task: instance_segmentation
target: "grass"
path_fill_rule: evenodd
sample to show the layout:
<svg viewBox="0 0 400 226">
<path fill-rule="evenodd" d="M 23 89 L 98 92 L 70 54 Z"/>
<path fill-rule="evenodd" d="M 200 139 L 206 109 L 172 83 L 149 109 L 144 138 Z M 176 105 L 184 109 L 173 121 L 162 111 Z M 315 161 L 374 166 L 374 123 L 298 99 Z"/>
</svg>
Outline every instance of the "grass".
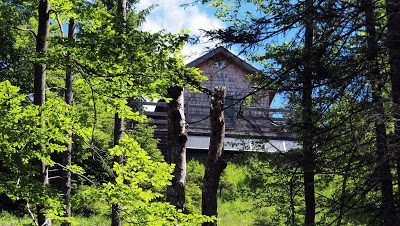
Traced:
<svg viewBox="0 0 400 226">
<path fill-rule="evenodd" d="M 82 217 L 80 216 L 76 217 L 76 219 L 78 223 L 78 225 L 87 226 L 95 226 L 93 225 L 100 226 L 109 226 L 111 221 L 108 217 L 100 215 L 93 215 L 95 216 L 87 217 Z"/>
<path fill-rule="evenodd" d="M 218 207 L 219 221 L 218 225 L 225 226 L 247 226 L 254 225 L 256 217 L 256 212 L 253 208 L 255 201 L 244 195 L 242 191 L 248 189 L 245 181 L 247 169 L 242 166 L 229 163 L 221 178 L 221 183 L 223 187 L 222 193 L 218 194 Z M 198 161 L 188 161 L 188 181 L 186 190 L 187 200 L 187 204 L 194 213 L 201 213 L 201 189 L 204 172 L 204 164 Z M 110 225 L 110 218 L 106 215 L 108 206 L 97 202 L 93 202 L 89 199 L 83 199 L 83 203 L 97 214 L 90 217 L 77 216 L 73 219 L 77 222 L 73 225 L 92 226 L 101 226 Z M 27 216 L 20 218 L 17 217 L 8 213 L 0 213 L 0 226 L 33 225 L 32 220 Z M 90 189 L 81 188 L 81 193 L 87 196 L 87 195 L 92 193 Z M 61 223 L 54 220 L 53 225 L 57 226 Z"/>
<path fill-rule="evenodd" d="M 224 172 L 221 178 L 221 184 L 223 187 L 222 192 L 218 194 L 218 215 L 219 221 L 218 225 L 225 226 L 242 226 L 253 225 L 256 217 L 256 214 L 253 208 L 254 204 L 254 200 L 250 199 L 248 196 L 244 197 L 243 191 L 249 188 L 245 181 L 246 178 L 247 168 L 230 162 Z M 188 171 L 187 178 L 188 180 L 186 192 L 187 198 L 187 203 L 190 210 L 201 214 L 201 190 L 204 172 L 204 164 L 198 161 L 193 160 L 188 162 Z"/>
<path fill-rule="evenodd" d="M 28 218 L 27 216 L 22 218 L 17 217 L 7 212 L 1 212 L 0 215 L 0 225 L 3 226 L 16 226 L 31 225 L 33 224 L 32 219 Z"/>
<path fill-rule="evenodd" d="M 6 212 L 1 212 L 0 215 L 0 226 L 24 226 L 33 225 L 32 219 L 27 216 L 25 216 L 21 218 Z M 89 217 L 85 217 L 79 216 L 75 217 L 75 222 L 77 222 L 73 225 L 90 226 L 109 226 L 110 224 L 110 220 L 108 217 L 100 215 L 96 215 Z M 54 226 L 58 226 L 62 223 L 56 221 L 52 223 Z"/>
<path fill-rule="evenodd" d="M 253 225 L 255 215 L 251 210 L 253 203 L 250 201 L 246 201 L 238 199 L 226 202 L 219 201 L 218 205 L 219 213 L 219 225 L 224 226 L 248 226 Z M 2 212 L 0 215 L 0 226 L 22 226 L 33 225 L 32 220 L 27 216 L 20 218 L 16 216 L 10 214 L 6 212 Z M 94 215 L 90 217 L 85 217 L 79 216 L 75 217 L 76 225 L 87 226 L 106 226 L 110 225 L 110 220 L 108 217 L 101 215 Z M 60 225 L 60 222 L 53 222 L 53 225 L 58 226 Z"/>
<path fill-rule="evenodd" d="M 253 205 L 253 201 L 249 200 L 246 201 L 241 199 L 231 200 L 233 201 L 223 202 L 219 201 L 218 205 L 219 221 L 219 225 L 224 226 L 249 226 L 254 224 L 254 218 L 256 217 L 254 211 L 252 211 Z"/>
</svg>

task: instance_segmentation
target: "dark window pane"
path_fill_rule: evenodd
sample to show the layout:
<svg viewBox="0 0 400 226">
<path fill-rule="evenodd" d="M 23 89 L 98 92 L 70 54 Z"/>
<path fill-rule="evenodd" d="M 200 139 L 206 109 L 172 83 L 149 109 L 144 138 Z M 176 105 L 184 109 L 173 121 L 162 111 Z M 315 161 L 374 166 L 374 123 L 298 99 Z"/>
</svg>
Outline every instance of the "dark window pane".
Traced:
<svg viewBox="0 0 400 226">
<path fill-rule="evenodd" d="M 233 126 L 235 123 L 236 112 L 234 104 L 235 103 L 232 96 L 227 96 L 225 100 L 225 106 L 224 104 L 225 111 L 224 109 L 225 122 L 227 126 Z"/>
</svg>

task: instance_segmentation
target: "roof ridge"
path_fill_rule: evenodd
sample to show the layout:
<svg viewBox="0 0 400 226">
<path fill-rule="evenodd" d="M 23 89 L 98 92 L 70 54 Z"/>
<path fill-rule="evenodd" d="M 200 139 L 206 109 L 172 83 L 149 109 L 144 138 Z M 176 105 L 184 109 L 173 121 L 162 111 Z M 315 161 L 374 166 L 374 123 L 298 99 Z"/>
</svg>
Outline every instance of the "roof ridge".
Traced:
<svg viewBox="0 0 400 226">
<path fill-rule="evenodd" d="M 203 55 L 188 63 L 186 66 L 191 67 L 195 67 L 200 64 L 220 53 L 223 53 L 224 55 L 235 63 L 244 68 L 248 71 L 252 73 L 255 73 L 260 71 L 252 65 L 231 52 L 223 46 L 220 46 L 216 48 Z"/>
</svg>

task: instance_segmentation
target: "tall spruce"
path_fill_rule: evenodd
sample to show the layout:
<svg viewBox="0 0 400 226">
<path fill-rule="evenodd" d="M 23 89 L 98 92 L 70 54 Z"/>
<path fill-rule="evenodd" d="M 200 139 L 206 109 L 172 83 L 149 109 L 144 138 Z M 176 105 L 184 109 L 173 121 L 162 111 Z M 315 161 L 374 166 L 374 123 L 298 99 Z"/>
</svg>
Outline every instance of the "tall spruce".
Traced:
<svg viewBox="0 0 400 226">
<path fill-rule="evenodd" d="M 397 184 L 400 185 L 400 2 L 396 0 L 386 0 L 387 27 L 387 38 L 386 43 L 388 50 L 391 87 L 393 107 L 394 129 L 394 142 L 393 142 L 396 155 L 397 173 Z M 398 186 L 397 196 L 400 196 L 400 186 Z M 398 199 L 397 206 L 400 206 L 400 199 Z"/>
<path fill-rule="evenodd" d="M 295 150 L 282 154 L 287 157 L 287 163 L 303 168 L 303 183 L 304 187 L 302 201 L 300 205 L 305 211 L 298 212 L 305 217 L 303 224 L 308 225 L 321 224 L 315 222 L 317 212 L 324 212 L 323 208 L 316 211 L 316 188 L 321 189 L 322 184 L 316 187 L 315 175 L 321 173 L 319 178 L 327 178 L 324 171 L 336 171 L 325 164 L 332 161 L 327 158 L 335 155 L 331 147 L 336 147 L 334 132 L 340 125 L 328 125 L 328 114 L 347 92 L 351 93 L 356 87 L 353 77 L 357 68 L 352 65 L 354 56 L 348 40 L 358 28 L 354 25 L 353 18 L 356 14 L 352 10 L 352 4 L 342 1 L 251 1 L 243 0 L 227 5 L 220 4 L 221 15 L 229 24 L 226 29 L 215 30 L 206 33 L 211 37 L 222 41 L 229 45 L 239 45 L 245 53 L 266 66 L 264 70 L 271 80 L 263 79 L 259 82 L 259 87 L 277 89 L 277 92 L 286 94 L 289 99 L 287 106 L 297 109 L 292 119 L 294 123 L 289 125 L 298 135 L 298 142 L 303 145 L 301 152 L 302 158 L 289 158 Z M 231 6 L 231 12 L 224 9 Z M 257 13 L 248 9 L 258 9 Z"/>
<path fill-rule="evenodd" d="M 372 98 L 374 110 L 375 131 L 377 154 L 377 168 L 378 176 L 380 179 L 382 198 L 382 217 L 386 225 L 396 225 L 395 220 L 396 219 L 394 207 L 393 193 L 391 169 L 390 165 L 386 131 L 384 108 L 382 96 L 382 92 L 384 84 L 380 71 L 378 57 L 378 48 L 374 11 L 374 3 L 369 0 L 363 0 L 363 7 L 365 11 L 365 22 L 367 34 L 367 64 L 369 67 L 367 72 L 369 78 L 372 82 L 371 86 L 373 91 Z"/>
<path fill-rule="evenodd" d="M 313 50 L 314 28 L 314 0 L 307 0 L 305 1 L 304 19 L 305 30 L 304 39 L 304 57 L 303 59 L 304 69 L 302 73 L 302 96 L 301 100 L 302 114 L 302 127 L 303 159 L 304 186 L 305 210 L 305 225 L 310 226 L 315 225 L 315 163 L 314 146 L 313 139 L 314 141 L 313 105 L 312 101 L 313 85 L 314 63 L 313 59 L 314 57 Z"/>
<path fill-rule="evenodd" d="M 378 49 L 378 43 L 374 11 L 374 3 L 370 0 L 363 0 L 361 4 L 365 14 L 365 22 L 367 37 L 367 51 L 366 55 L 367 63 L 367 78 L 371 81 L 372 93 L 373 118 L 375 126 L 376 151 L 377 157 L 377 176 L 379 180 L 381 188 L 382 202 L 382 217 L 385 225 L 397 225 L 396 216 L 394 206 L 393 192 L 392 177 L 390 163 L 390 157 L 388 147 L 386 131 L 384 107 L 382 93 L 384 82 L 383 77 L 380 72 Z"/>
</svg>

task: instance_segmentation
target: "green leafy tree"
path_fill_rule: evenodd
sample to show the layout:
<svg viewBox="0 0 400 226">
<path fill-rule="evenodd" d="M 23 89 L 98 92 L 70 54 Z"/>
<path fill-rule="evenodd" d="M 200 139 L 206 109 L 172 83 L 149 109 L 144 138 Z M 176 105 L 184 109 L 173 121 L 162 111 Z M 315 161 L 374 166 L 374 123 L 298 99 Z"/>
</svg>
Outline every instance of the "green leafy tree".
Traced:
<svg viewBox="0 0 400 226">
<path fill-rule="evenodd" d="M 129 2 L 125 22 L 118 19 L 115 9 L 101 1 L 5 1 L 0 4 L 2 12 L 0 22 L 13 28 L 8 30 L 1 27 L 1 35 L 7 40 L 5 48 L 1 50 L 2 72 L 5 76 L 0 79 L 9 79 L 16 84 L 25 84 L 21 93 L 7 81 L 1 83 L 1 107 L 2 145 L 2 178 L 1 191 L 16 200 L 22 200 L 31 216 L 39 218 L 35 223 L 50 224 L 50 220 L 61 221 L 66 225 L 75 222 L 65 204 L 58 188 L 59 180 L 57 170 L 61 170 L 67 174 L 72 174 L 71 186 L 67 185 L 69 191 L 82 196 L 81 188 L 90 191 L 100 187 L 102 192 L 96 196 L 100 203 L 121 203 L 124 223 L 131 224 L 142 221 L 149 225 L 160 224 L 194 224 L 208 219 L 197 215 L 184 215 L 168 204 L 164 202 L 163 190 L 171 178 L 169 166 L 161 161 L 151 130 L 146 123 L 146 117 L 138 111 L 132 111 L 126 99 L 155 98 L 165 98 L 167 88 L 172 86 L 193 87 L 203 79 L 198 70 L 184 67 L 179 51 L 189 36 L 184 33 L 176 35 L 161 32 L 153 34 L 139 30 L 139 26 L 142 22 L 147 11 L 134 12 L 133 2 Z M 114 163 L 115 151 L 107 149 L 112 142 L 113 127 L 113 117 L 117 112 L 119 118 L 134 121 L 136 130 L 127 132 L 132 138 L 126 138 L 126 166 Z M 65 24 L 71 22 L 70 17 L 74 19 L 77 29 L 76 39 L 66 38 L 63 29 Z M 74 102 L 69 98 L 63 102 L 64 86 L 70 93 L 72 86 L 74 90 Z M 71 161 L 63 162 L 57 156 L 65 154 L 74 159 L 74 165 Z M 41 186 L 40 174 L 49 180 L 51 185 Z M 36 65 L 36 84 L 32 82 L 32 65 Z M 7 17 L 17 13 L 21 15 L 14 23 Z M 37 166 L 41 161 L 47 170 L 42 172 Z M 28 71 L 27 76 L 18 77 L 18 73 Z M 133 176 L 140 176 L 144 181 L 139 183 Z M 34 93 L 34 104 L 27 93 Z M 39 53 L 33 52 L 36 40 Z M 24 57 L 10 58 L 8 53 Z M 65 71 L 66 67 L 68 80 L 65 85 Z M 149 163 L 149 169 L 139 164 Z M 143 205 L 150 205 L 148 210 L 143 209 Z M 124 182 L 120 184 L 120 177 L 125 177 Z M 69 154 L 70 148 L 74 149 L 73 155 Z M 40 27 L 38 32 L 30 28 Z M 139 158 L 134 158 L 134 154 L 140 154 Z M 126 196 L 127 192 L 135 196 Z M 146 151 L 152 153 L 150 158 Z M 48 167 L 52 171 L 47 174 Z M 123 147 L 115 146 L 116 150 Z M 35 10 L 40 5 L 40 11 Z M 156 179 L 160 180 L 158 185 Z"/>
</svg>

